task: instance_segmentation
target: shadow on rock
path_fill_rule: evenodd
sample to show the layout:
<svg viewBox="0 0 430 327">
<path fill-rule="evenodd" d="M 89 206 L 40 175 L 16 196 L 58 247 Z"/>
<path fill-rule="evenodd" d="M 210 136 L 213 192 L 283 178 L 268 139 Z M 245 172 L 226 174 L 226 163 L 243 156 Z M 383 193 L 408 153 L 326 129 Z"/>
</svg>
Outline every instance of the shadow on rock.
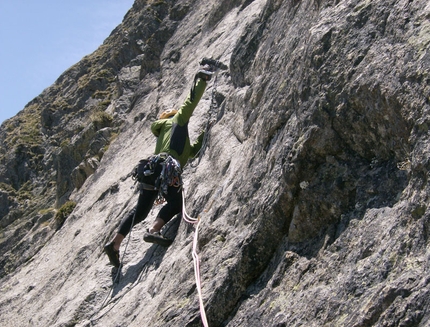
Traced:
<svg viewBox="0 0 430 327">
<path fill-rule="evenodd" d="M 137 264 L 129 266 L 125 274 L 122 274 L 122 267 L 112 269 L 112 281 L 114 285 L 112 295 L 114 297 L 125 287 L 129 284 L 137 284 L 148 270 L 151 267 L 158 269 L 167 251 L 167 248 L 154 243 L 146 252 L 145 255 Z M 164 228 L 164 235 L 169 238 L 174 239 L 176 236 L 180 223 L 180 215 L 168 222 Z"/>
</svg>

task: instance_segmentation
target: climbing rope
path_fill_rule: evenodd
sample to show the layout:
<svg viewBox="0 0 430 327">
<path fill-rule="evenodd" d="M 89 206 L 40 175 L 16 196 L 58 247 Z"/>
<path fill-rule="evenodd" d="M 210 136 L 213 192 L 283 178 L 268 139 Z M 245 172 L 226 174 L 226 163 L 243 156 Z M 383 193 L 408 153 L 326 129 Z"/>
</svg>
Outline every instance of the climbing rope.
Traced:
<svg viewBox="0 0 430 327">
<path fill-rule="evenodd" d="M 209 327 L 206 315 L 202 297 L 201 283 L 199 257 L 197 252 L 198 232 L 199 232 L 200 218 L 194 218 L 189 215 L 186 210 L 185 205 L 185 193 L 183 189 L 182 196 L 182 201 L 183 205 L 182 214 L 183 219 L 188 223 L 195 225 L 195 232 L 193 242 L 192 254 L 194 266 L 194 270 L 197 290 L 199 298 L 200 313 L 202 321 L 204 327 Z M 123 265 L 123 261 L 131 236 L 131 230 L 130 230 L 125 248 L 123 254 L 121 258 L 120 265 L 118 269 L 109 293 L 108 293 L 99 310 L 96 311 L 90 318 L 90 320 L 104 308 L 106 302 L 113 290 L 115 282 L 119 282 L 120 271 Z M 133 215 L 132 226 L 134 225 L 134 221 L 135 215 Z"/>
<path fill-rule="evenodd" d="M 117 268 L 116 269 L 115 278 L 114 276 L 113 282 L 109 291 L 102 303 L 99 309 L 95 312 L 93 314 L 89 319 L 90 320 L 104 308 L 107 301 L 109 297 L 112 293 L 115 285 L 117 283 L 119 283 L 119 279 L 122 267 L 123 267 L 123 262 L 131 237 L 131 228 L 130 230 L 126 244 L 122 255 L 121 258 L 119 267 Z M 133 227 L 135 218 L 136 211 L 133 215 L 131 227 L 132 225 Z"/>
<path fill-rule="evenodd" d="M 209 131 L 216 121 L 218 113 L 218 104 L 216 100 L 217 88 L 217 75 L 215 75 L 213 86 L 211 94 L 211 101 L 210 106 L 208 112 L 208 118 L 206 122 L 203 140 L 202 145 L 198 153 L 197 153 L 195 159 L 198 155 L 197 164 L 191 163 L 190 164 L 191 167 L 196 167 L 200 162 L 203 156 L 207 146 L 209 138 Z"/>
<path fill-rule="evenodd" d="M 197 290 L 199 298 L 200 313 L 202 321 L 204 327 L 208 327 L 208 324 L 204 306 L 202 297 L 201 284 L 200 271 L 199 258 L 197 252 L 197 248 L 198 234 L 200 222 L 200 218 L 194 218 L 188 215 L 186 211 L 185 204 L 185 193 L 183 190 L 182 194 L 183 208 L 182 212 L 183 219 L 188 223 L 195 225 L 195 232 L 194 236 L 192 254 L 194 265 L 194 270 Z"/>
<path fill-rule="evenodd" d="M 204 327 L 208 327 L 208 324 L 204 306 L 202 297 L 201 284 L 200 270 L 199 259 L 197 251 L 198 233 L 199 232 L 200 218 L 194 218 L 189 215 L 186 211 L 185 202 L 185 192 L 183 188 L 182 197 L 183 203 L 182 216 L 184 220 L 188 223 L 195 225 L 195 230 L 193 244 L 192 254 L 194 266 L 194 270 L 197 290 L 199 298 L 200 313 L 202 321 Z M 206 123 L 204 137 L 202 142 L 202 146 L 198 153 L 197 165 L 189 164 L 193 167 L 197 166 L 200 162 L 203 156 L 207 146 L 209 138 L 209 132 L 213 124 L 216 122 L 218 114 L 218 104 L 216 99 L 217 89 L 217 76 L 218 75 L 214 74 L 214 79 L 213 86 L 211 94 L 211 101 L 210 106 L 208 112 L 208 118 Z M 220 63 L 216 61 L 216 66 L 221 67 Z M 221 68 L 226 70 L 226 66 Z"/>
</svg>

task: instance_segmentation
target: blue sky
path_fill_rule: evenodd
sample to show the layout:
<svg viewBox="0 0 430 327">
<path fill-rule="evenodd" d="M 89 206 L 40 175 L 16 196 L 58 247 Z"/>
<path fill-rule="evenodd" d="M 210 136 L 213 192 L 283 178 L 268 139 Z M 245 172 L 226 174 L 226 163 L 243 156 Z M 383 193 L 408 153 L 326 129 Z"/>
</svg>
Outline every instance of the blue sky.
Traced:
<svg viewBox="0 0 430 327">
<path fill-rule="evenodd" d="M 134 0 L 0 0 L 0 124 L 5 120 L 14 116 L 29 102 L 49 86 L 67 69 L 98 48 L 116 26 L 120 24 L 127 11 L 132 7 Z"/>
</svg>

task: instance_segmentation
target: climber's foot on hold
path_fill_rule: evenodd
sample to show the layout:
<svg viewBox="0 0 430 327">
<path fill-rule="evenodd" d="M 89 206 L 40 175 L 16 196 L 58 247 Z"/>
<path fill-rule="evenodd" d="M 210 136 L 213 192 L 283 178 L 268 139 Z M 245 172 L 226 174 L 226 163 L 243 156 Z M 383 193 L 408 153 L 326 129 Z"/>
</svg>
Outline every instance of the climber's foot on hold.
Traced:
<svg viewBox="0 0 430 327">
<path fill-rule="evenodd" d="M 119 255 L 119 251 L 114 249 L 114 242 L 110 242 L 104 246 L 104 251 L 107 255 L 109 259 L 110 262 L 114 267 L 119 268 L 120 264 Z"/>
<path fill-rule="evenodd" d="M 173 242 L 173 240 L 168 239 L 162 236 L 161 233 L 157 232 L 158 233 L 150 233 L 148 230 L 144 235 L 143 239 L 144 239 L 145 242 L 154 243 L 163 246 L 167 247 L 171 245 Z"/>
</svg>

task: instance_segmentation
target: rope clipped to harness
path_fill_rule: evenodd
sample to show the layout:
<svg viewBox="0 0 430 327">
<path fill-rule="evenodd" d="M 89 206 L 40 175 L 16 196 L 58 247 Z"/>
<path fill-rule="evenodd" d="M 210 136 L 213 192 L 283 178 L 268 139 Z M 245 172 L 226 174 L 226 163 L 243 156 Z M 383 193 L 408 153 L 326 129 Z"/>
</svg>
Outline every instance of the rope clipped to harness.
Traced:
<svg viewBox="0 0 430 327">
<path fill-rule="evenodd" d="M 140 160 L 133 170 L 132 173 L 132 177 L 135 181 L 140 183 L 140 188 L 154 191 L 158 190 L 159 192 L 156 202 L 158 202 L 163 199 L 163 194 L 167 194 L 169 186 L 172 186 L 180 189 L 183 183 L 181 175 L 182 171 L 179 161 L 175 159 L 170 155 L 166 153 L 162 153 L 150 156 L 149 158 Z"/>
</svg>

